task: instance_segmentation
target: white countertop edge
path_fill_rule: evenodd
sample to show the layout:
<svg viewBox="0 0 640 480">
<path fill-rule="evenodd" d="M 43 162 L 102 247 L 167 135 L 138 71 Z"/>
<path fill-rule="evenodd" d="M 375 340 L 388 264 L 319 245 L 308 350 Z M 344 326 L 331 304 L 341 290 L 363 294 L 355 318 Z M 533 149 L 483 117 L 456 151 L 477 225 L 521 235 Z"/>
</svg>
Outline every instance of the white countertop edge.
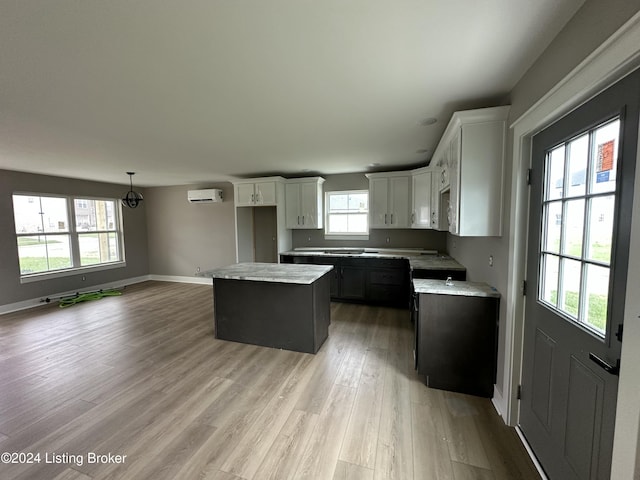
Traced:
<svg viewBox="0 0 640 480">
<path fill-rule="evenodd" d="M 197 275 L 214 279 L 243 280 L 273 283 L 306 284 L 312 284 L 334 268 L 329 265 L 283 264 L 257 263 L 248 263 L 250 262 L 231 265 L 201 272 Z"/>
</svg>

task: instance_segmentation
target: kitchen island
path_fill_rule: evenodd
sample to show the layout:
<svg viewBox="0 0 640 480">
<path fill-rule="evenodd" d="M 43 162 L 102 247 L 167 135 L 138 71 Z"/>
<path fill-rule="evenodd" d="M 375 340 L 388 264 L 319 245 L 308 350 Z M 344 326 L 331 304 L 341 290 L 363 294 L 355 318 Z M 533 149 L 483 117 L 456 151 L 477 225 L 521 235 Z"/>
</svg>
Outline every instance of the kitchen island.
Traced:
<svg viewBox="0 0 640 480">
<path fill-rule="evenodd" d="M 213 279 L 214 308 L 214 331 L 216 338 L 226 340 L 309 353 L 316 353 L 328 336 L 328 328 L 330 321 L 330 276 L 331 266 L 260 263 L 240 263 L 207 271 L 199 275 Z"/>
</svg>

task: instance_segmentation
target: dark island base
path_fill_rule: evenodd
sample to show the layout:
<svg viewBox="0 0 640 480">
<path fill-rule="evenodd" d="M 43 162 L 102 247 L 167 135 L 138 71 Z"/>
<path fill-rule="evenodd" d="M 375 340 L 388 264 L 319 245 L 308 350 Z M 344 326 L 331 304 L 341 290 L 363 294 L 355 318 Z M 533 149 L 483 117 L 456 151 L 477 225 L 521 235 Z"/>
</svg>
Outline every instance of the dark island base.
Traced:
<svg viewBox="0 0 640 480">
<path fill-rule="evenodd" d="M 214 279 L 214 325 L 216 338 L 220 339 L 309 353 L 316 353 L 328 336 L 328 328 L 330 321 L 330 276 L 326 274 L 310 285 L 222 279 Z"/>
</svg>

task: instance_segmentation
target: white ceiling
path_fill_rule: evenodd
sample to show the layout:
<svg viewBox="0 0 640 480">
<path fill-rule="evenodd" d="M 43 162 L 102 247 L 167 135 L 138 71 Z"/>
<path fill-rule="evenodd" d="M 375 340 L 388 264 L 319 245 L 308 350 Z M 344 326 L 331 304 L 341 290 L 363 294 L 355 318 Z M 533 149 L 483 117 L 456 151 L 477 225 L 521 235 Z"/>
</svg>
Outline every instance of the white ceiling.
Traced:
<svg viewBox="0 0 640 480">
<path fill-rule="evenodd" d="M 135 171 L 134 185 L 152 186 L 215 182 L 235 177 L 278 173 L 289 177 L 314 172 L 325 174 L 367 171 L 374 162 L 385 170 L 424 163 L 431 155 L 418 150 L 435 148 L 452 111 L 504 103 L 508 93 L 584 0 L 173 0 L 1 0 L 0 5 L 0 168 L 128 184 L 127 170 Z M 418 125 L 426 117 L 438 118 L 433 126 Z"/>
</svg>

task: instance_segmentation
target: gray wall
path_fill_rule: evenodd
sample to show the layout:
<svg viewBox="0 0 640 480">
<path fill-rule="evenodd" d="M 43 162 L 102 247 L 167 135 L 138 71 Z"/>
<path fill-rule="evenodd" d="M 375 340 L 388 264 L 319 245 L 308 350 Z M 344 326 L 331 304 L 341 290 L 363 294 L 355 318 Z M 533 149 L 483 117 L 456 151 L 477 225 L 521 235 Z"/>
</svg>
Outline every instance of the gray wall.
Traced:
<svg viewBox="0 0 640 480">
<path fill-rule="evenodd" d="M 324 229 L 318 230 L 293 230 L 292 240 L 293 248 L 300 247 L 329 247 L 336 246 L 388 248 L 417 248 L 434 249 L 442 252 L 446 252 L 446 233 L 429 230 L 395 229 L 370 229 L 369 240 L 365 241 L 361 240 L 325 240 Z M 369 186 L 368 180 L 363 173 L 329 175 L 322 177 L 326 180 L 323 186 L 324 192 L 347 190 L 368 190 Z"/>
<path fill-rule="evenodd" d="M 123 208 L 123 215 L 126 267 L 86 273 L 21 284 L 13 213 L 12 193 L 17 192 L 91 196 L 119 198 L 128 190 L 128 186 L 17 172 L 0 170 L 0 306 L 53 295 L 57 293 L 72 291 L 82 291 L 94 285 L 116 283 L 120 280 L 146 275 L 148 271 L 147 242 L 147 231 L 145 217 L 146 207 L 144 203 L 136 209 Z M 144 189 L 135 188 L 140 191 L 146 196 Z M 83 274 L 87 280 L 82 280 Z"/>
<path fill-rule="evenodd" d="M 507 103 L 511 104 L 509 123 L 512 123 L 532 106 L 622 25 L 627 20 L 640 10 L 640 3 L 621 0 L 609 0 L 605 2 L 593 0 L 587 0 L 574 16 L 513 89 Z M 447 235 L 447 249 L 452 256 L 467 267 L 468 278 L 473 281 L 485 281 L 496 287 L 502 295 L 506 295 L 508 278 L 509 216 L 511 199 L 512 149 L 513 138 L 508 138 L 507 159 L 505 173 L 505 201 L 503 211 L 503 236 L 487 238 L 466 238 Z M 500 336 L 498 358 L 498 372 L 497 387 L 502 393 L 503 387 L 503 378 L 501 374 L 504 368 L 504 338 L 506 311 L 506 301 L 502 300 L 500 311 Z M 494 258 L 494 267 L 489 267 L 488 258 L 491 254 Z"/>
<path fill-rule="evenodd" d="M 604 1 L 587 0 L 581 8 L 522 78 L 511 92 L 509 103 L 511 103 L 510 124 L 522 115 L 620 27 L 640 10 L 640 2 L 635 1 L 615 0 Z M 511 157 L 513 138 L 509 138 L 507 152 L 507 168 L 505 179 L 504 235 L 500 238 L 459 238 L 448 235 L 447 244 L 450 253 L 468 268 L 469 279 L 486 281 L 494 285 L 504 295 L 507 291 L 509 235 L 509 214 L 511 198 L 511 173 L 513 161 Z M 627 444 L 635 443 L 636 431 L 628 435 L 635 441 L 621 441 L 622 435 L 616 439 L 617 443 L 614 449 L 614 457 L 625 458 L 632 457 L 637 453 L 628 451 Z M 620 389 L 620 401 L 625 402 L 637 403 L 637 389 L 629 388 L 621 380 Z M 498 355 L 498 389 L 502 390 L 504 363 L 504 340 L 501 334 Z M 638 419 L 635 411 L 625 412 L 618 411 L 618 415 L 625 415 L 629 418 L 617 423 L 616 428 L 625 423 L 637 426 Z M 626 349 L 630 342 L 636 342 L 632 348 L 636 351 L 640 346 L 637 336 L 625 335 Z M 503 300 L 500 313 L 500 332 L 504 331 L 506 312 Z M 488 261 L 489 254 L 494 256 L 494 266 L 489 268 Z M 616 478 L 629 478 L 627 469 L 624 475 Z M 633 394 L 625 393 L 633 389 Z"/>
<path fill-rule="evenodd" d="M 149 239 L 148 245 L 149 273 L 157 275 L 182 276 L 194 276 L 198 266 L 203 270 L 235 263 L 235 229 L 233 191 L 233 186 L 227 182 L 219 184 L 210 184 L 201 186 L 193 185 L 166 187 L 155 187 L 146 189 L 145 198 L 147 205 L 147 216 L 146 221 Z M 188 203 L 186 191 L 199 188 L 219 188 L 223 190 L 224 201 L 220 203 L 202 204 Z"/>
<path fill-rule="evenodd" d="M 637 12 L 640 10 L 640 3 L 636 0 L 587 0 L 554 39 L 549 46 L 526 73 L 511 92 L 511 122 L 519 117 L 563 78 L 576 66 L 590 54 Z"/>
</svg>

